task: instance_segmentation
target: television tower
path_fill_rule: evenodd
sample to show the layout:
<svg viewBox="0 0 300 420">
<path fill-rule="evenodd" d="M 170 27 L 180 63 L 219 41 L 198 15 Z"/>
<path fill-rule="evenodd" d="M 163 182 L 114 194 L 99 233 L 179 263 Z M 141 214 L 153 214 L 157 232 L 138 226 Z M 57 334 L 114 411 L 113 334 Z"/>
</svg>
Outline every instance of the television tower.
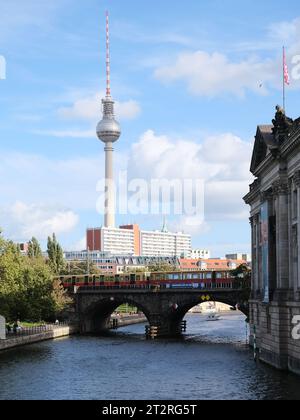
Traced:
<svg viewBox="0 0 300 420">
<path fill-rule="evenodd" d="M 97 126 L 96 132 L 99 139 L 100 140 L 105 143 L 105 208 L 104 227 L 115 228 L 115 193 L 113 171 L 113 145 L 119 138 L 121 134 L 120 124 L 114 119 L 114 102 L 111 96 L 110 81 L 110 47 L 109 24 L 109 15 L 106 11 L 106 97 L 102 101 L 103 118 Z"/>
</svg>

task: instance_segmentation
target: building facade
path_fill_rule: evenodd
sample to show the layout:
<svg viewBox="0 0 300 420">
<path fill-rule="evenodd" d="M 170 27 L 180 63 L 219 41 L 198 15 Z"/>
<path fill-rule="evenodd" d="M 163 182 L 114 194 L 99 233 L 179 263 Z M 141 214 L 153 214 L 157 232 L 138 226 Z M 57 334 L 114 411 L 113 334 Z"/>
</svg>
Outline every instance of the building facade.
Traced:
<svg viewBox="0 0 300 420">
<path fill-rule="evenodd" d="M 20 243 L 18 244 L 17 244 L 19 248 L 22 255 L 27 255 L 29 248 L 29 243 Z"/>
<path fill-rule="evenodd" d="M 108 253 L 101 252 L 97 251 L 64 251 L 64 258 L 67 264 L 72 263 L 76 265 L 76 263 L 89 262 L 95 264 L 100 271 L 104 274 L 113 275 L 117 274 L 118 270 L 116 258 L 114 258 Z M 85 274 L 87 273 L 82 273 Z"/>
<path fill-rule="evenodd" d="M 258 126 L 251 165 L 251 171 L 256 179 L 250 187 L 250 191 L 244 199 L 251 207 L 252 249 L 252 293 L 250 303 L 250 314 L 251 336 L 252 340 L 256 339 L 260 359 L 278 368 L 295 372 L 300 374 L 300 341 L 295 334 L 295 321 L 300 314 L 300 236 L 299 232 L 300 220 L 300 118 L 294 121 L 287 117 L 281 107 L 276 107 L 277 111 L 272 125 Z"/>
<path fill-rule="evenodd" d="M 165 257 L 174 256 L 179 257 L 183 255 L 190 255 L 191 251 L 191 236 L 186 234 L 180 233 L 175 233 L 159 231 L 141 231 L 141 255 L 150 257 L 153 256 L 160 256 Z"/>
<path fill-rule="evenodd" d="M 215 271 L 228 271 L 233 270 L 243 264 L 248 263 L 244 260 L 238 260 L 216 259 L 200 259 L 198 260 L 189 258 L 189 259 L 184 258 L 180 258 L 179 261 L 180 265 L 180 269 L 186 271 L 196 271 L 200 270 Z"/>
<path fill-rule="evenodd" d="M 249 254 L 236 253 L 232 254 L 226 254 L 225 257 L 226 259 L 231 260 L 243 260 L 247 262 L 251 262 L 251 255 Z"/>
<path fill-rule="evenodd" d="M 207 259 L 211 258 L 211 254 L 209 250 L 205 249 L 192 249 L 191 252 L 190 258 L 193 259 Z M 187 257 L 188 259 L 188 256 Z"/>
<path fill-rule="evenodd" d="M 124 272 L 143 269 L 147 269 L 149 266 L 158 265 L 170 266 L 170 270 L 179 268 L 179 259 L 175 257 L 143 257 L 139 256 L 137 257 L 130 255 L 124 255 L 116 256 L 109 253 L 94 251 L 72 251 L 70 252 L 64 252 L 64 258 L 67 263 L 86 262 L 88 261 L 96 265 L 100 271 L 104 274 L 112 275 L 126 273 Z"/>
<path fill-rule="evenodd" d="M 103 227 L 101 228 L 93 228 L 87 230 L 87 249 L 90 251 L 98 251 L 105 252 L 116 255 L 122 254 L 127 255 L 136 255 L 135 244 L 135 238 L 134 231 L 129 229 Z"/>
<path fill-rule="evenodd" d="M 87 229 L 87 249 L 90 251 L 96 251 L 107 252 L 114 255 L 126 255 L 150 257 L 180 257 L 183 255 L 190 256 L 191 252 L 191 236 L 183 233 L 174 233 L 163 231 L 141 231 L 138 225 L 126 225 L 119 228 L 97 228 Z"/>
</svg>

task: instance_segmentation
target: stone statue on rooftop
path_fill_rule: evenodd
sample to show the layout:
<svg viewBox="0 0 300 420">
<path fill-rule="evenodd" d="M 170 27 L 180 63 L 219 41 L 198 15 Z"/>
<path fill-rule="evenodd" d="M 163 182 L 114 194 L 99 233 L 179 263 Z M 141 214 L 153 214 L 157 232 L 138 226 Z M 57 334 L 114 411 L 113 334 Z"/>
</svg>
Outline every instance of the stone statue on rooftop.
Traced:
<svg viewBox="0 0 300 420">
<path fill-rule="evenodd" d="M 275 117 L 272 121 L 274 127 L 272 128 L 273 134 L 275 139 L 278 144 L 282 143 L 285 139 L 287 134 L 288 134 L 289 130 L 293 124 L 293 120 L 290 118 L 286 116 L 285 111 L 281 106 L 277 105 L 276 108 L 276 112 Z"/>
</svg>

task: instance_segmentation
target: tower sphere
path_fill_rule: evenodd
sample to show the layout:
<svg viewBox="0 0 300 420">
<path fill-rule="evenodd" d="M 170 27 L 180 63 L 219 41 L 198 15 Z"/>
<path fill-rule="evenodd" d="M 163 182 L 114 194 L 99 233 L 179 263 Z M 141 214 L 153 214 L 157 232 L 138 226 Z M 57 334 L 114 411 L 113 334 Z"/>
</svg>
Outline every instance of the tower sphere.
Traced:
<svg viewBox="0 0 300 420">
<path fill-rule="evenodd" d="M 116 142 L 119 138 L 121 134 L 121 129 L 119 123 L 115 120 L 113 107 L 114 103 L 111 98 L 106 97 L 102 102 L 103 106 L 103 119 L 98 123 L 96 131 L 98 138 L 105 143 L 112 143 Z"/>
</svg>

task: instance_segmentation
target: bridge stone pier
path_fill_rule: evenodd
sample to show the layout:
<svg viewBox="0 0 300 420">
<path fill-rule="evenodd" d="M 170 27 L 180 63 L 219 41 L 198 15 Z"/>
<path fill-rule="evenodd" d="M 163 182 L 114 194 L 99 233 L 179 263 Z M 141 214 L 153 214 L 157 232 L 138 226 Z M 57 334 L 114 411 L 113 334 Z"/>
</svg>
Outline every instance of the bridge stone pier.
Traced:
<svg viewBox="0 0 300 420">
<path fill-rule="evenodd" d="M 164 337 L 175 336 L 181 333 L 181 327 L 182 321 L 188 311 L 195 306 L 206 301 L 218 301 L 233 306 L 239 305 L 241 311 L 247 315 L 247 306 L 243 301 L 244 294 L 240 291 L 206 290 L 177 290 L 167 289 L 158 291 L 146 290 L 126 290 L 122 289 L 108 290 L 100 290 L 93 289 L 79 290 L 75 291 L 76 313 L 76 317 L 79 324 L 81 333 L 92 333 L 103 332 L 109 328 L 111 315 L 122 304 L 127 303 L 136 307 L 144 314 L 148 321 L 150 327 L 157 327 L 158 336 Z"/>
</svg>

